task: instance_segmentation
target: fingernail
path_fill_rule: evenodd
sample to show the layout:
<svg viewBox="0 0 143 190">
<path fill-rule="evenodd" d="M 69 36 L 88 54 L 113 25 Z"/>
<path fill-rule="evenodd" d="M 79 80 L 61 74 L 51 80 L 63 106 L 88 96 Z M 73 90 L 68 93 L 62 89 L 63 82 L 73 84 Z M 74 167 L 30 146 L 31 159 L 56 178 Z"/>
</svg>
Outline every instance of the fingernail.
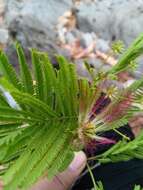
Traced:
<svg viewBox="0 0 143 190">
<path fill-rule="evenodd" d="M 69 167 L 72 171 L 75 171 L 80 169 L 84 167 L 86 163 L 86 158 L 85 154 L 81 151 L 80 152 L 76 152 L 75 155 L 75 156 L 72 162 Z"/>
</svg>

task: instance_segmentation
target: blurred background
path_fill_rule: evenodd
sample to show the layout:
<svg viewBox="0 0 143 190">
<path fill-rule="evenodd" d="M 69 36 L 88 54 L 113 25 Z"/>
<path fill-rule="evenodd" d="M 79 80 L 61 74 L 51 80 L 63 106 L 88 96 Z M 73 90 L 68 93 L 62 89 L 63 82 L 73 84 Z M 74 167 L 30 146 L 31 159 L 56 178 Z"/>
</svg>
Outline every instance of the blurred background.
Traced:
<svg viewBox="0 0 143 190">
<path fill-rule="evenodd" d="M 123 41 L 127 47 L 132 41 L 135 38 L 143 31 L 143 0 L 65 0 L 41 0 L 43 1 L 35 0 L 0 0 L 0 46 L 6 50 L 10 56 L 14 58 L 13 48 L 11 48 L 13 41 L 17 40 L 20 41 L 25 49 L 33 47 L 49 52 L 49 54 L 60 53 L 70 58 L 74 59 L 79 63 L 82 58 L 88 58 L 91 64 L 95 64 L 97 68 L 103 66 L 103 69 L 108 69 L 108 65 L 116 64 L 116 60 L 112 59 L 106 60 L 106 54 L 109 53 L 112 41 L 119 40 L 123 40 Z M 143 67 L 140 60 L 138 71 L 134 73 L 135 77 L 142 75 Z M 100 65 L 99 57 L 101 59 L 105 59 L 108 64 Z M 16 64 L 16 60 L 13 60 L 13 64 Z"/>
</svg>

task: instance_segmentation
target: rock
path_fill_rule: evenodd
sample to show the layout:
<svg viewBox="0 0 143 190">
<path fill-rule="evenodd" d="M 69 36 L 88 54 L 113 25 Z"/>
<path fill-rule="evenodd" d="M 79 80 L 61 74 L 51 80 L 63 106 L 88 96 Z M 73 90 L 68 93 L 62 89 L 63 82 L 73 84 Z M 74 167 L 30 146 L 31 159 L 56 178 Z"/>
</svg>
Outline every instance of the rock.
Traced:
<svg viewBox="0 0 143 190">
<path fill-rule="evenodd" d="M 8 34 L 8 30 L 6 29 L 0 29 L 0 44 L 2 45 L 7 44 L 9 35 Z"/>
<path fill-rule="evenodd" d="M 61 38 L 67 43 L 72 43 L 76 38 L 80 39 L 81 44 L 84 48 L 88 47 L 95 39 L 96 45 L 96 49 L 106 53 L 110 48 L 109 42 L 120 39 L 124 41 L 127 47 L 131 42 L 137 35 L 143 31 L 143 0 L 125 0 L 127 1 L 119 0 L 96 0 L 89 3 L 81 3 L 74 7 L 75 13 L 77 20 L 76 24 L 77 28 L 68 33 L 64 29 L 66 28 L 61 28 Z M 63 56 L 70 57 L 69 52 L 60 48 L 56 45 L 57 39 L 57 35 L 56 26 L 58 22 L 58 18 L 66 12 L 71 9 L 73 5 L 72 0 L 44 0 L 40 1 L 36 0 L 0 0 L 0 4 L 2 2 L 0 9 L 0 27 L 1 25 L 1 19 L 3 19 L 3 14 L 6 27 L 6 30 L 1 27 L 0 32 L 0 43 L 7 43 L 8 37 L 8 30 L 9 32 L 9 42 L 16 40 L 20 41 L 24 47 L 26 53 L 28 48 L 34 47 L 44 51 L 49 52 L 49 54 L 59 53 L 65 55 Z M 10 57 L 12 56 L 13 63 L 16 63 L 14 50 L 13 50 L 10 44 L 6 49 Z M 140 65 L 138 71 L 143 71 L 143 61 L 140 61 Z M 4 4 L 5 2 L 5 15 L 3 12 Z M 52 62 L 56 63 L 55 58 Z M 103 69 L 108 70 L 108 68 L 106 67 Z M 28 53 L 26 57 L 29 57 Z"/>
<path fill-rule="evenodd" d="M 60 48 L 56 45 L 56 39 L 57 41 L 56 34 L 57 36 L 56 29 L 56 25 L 60 16 L 66 11 L 71 8 L 72 4 L 72 0 L 67 0 L 69 1 L 64 0 L 58 1 L 60 0 L 44 0 L 40 1 L 30 0 L 29 1 L 25 0 L 5 0 L 5 12 L 4 17 L 5 25 L 9 32 L 9 42 L 6 47 L 5 50 L 12 64 L 18 69 L 17 66 L 18 64 L 16 52 L 13 43 L 17 39 L 22 45 L 24 49 L 27 58 L 28 64 L 32 61 L 28 49 L 32 47 L 36 48 L 40 50 L 47 52 L 55 65 L 57 63 L 55 57 L 54 58 L 55 53 L 64 55 L 66 57 L 70 56 L 67 51 Z M 2 40 L 6 41 L 7 37 L 5 33 L 5 38 Z M 1 29 L 0 31 L 0 43 L 1 41 Z"/>
<path fill-rule="evenodd" d="M 125 0 L 127 1 L 119 0 L 97 0 L 95 1 L 91 1 L 91 3 L 81 3 L 76 6 L 76 10 L 77 25 L 78 29 L 86 33 L 90 33 L 94 32 L 101 38 L 108 41 L 119 39 L 124 41 L 126 45 L 129 45 L 132 40 L 141 32 L 143 31 L 143 0 Z M 56 37 L 55 27 L 58 21 L 59 16 L 63 15 L 67 11 L 71 9 L 73 5 L 72 0 L 47 0 L 43 0 L 42 2 L 33 0 L 20 0 L 5 0 L 5 22 L 9 30 L 11 38 L 15 39 L 15 38 L 22 42 L 22 44 L 26 46 L 30 46 L 47 49 L 49 41 L 55 41 Z M 72 35 L 68 36 L 69 41 L 73 40 Z"/>
<path fill-rule="evenodd" d="M 108 32 L 109 28 L 108 25 L 111 19 L 110 16 L 110 11 L 106 8 L 103 7 L 105 6 L 104 4 L 106 3 L 100 2 L 98 4 L 98 0 L 94 3 L 94 2 L 90 4 L 82 4 L 78 7 L 77 18 L 77 22 L 78 28 L 82 31 L 87 33 L 94 32 L 101 36 L 102 36 L 106 39 L 108 39 L 109 35 L 108 36 L 109 30 Z M 108 18 L 108 23 L 107 21 Z M 107 2 L 106 0 L 105 2 Z M 105 29 L 106 27 L 106 31 Z M 107 32 L 107 36 L 106 34 Z"/>
<path fill-rule="evenodd" d="M 96 43 L 96 49 L 102 52 L 106 53 L 110 51 L 111 49 L 109 43 L 109 41 L 104 40 L 100 38 L 97 38 Z"/>
<path fill-rule="evenodd" d="M 49 49 L 49 42 L 55 42 L 56 37 L 56 33 L 55 28 L 59 16 L 60 16 L 66 11 L 71 8 L 72 2 L 71 0 L 65 1 L 67 0 L 60 0 L 62 1 L 56 0 L 44 0 L 40 1 L 30 0 L 29 1 L 25 0 L 6 0 L 5 3 L 5 22 L 9 30 L 10 36 L 10 38 L 15 39 L 19 41 L 26 47 L 34 47 L 44 49 L 46 50 Z"/>
<path fill-rule="evenodd" d="M 103 67 L 106 66 L 107 66 L 107 65 L 103 63 L 100 59 L 96 58 L 90 58 L 88 61 L 89 64 L 94 68 L 96 73 L 100 72 L 98 71 L 103 71 Z M 110 66 L 109 65 L 109 67 L 110 67 Z"/>
<path fill-rule="evenodd" d="M 137 37 L 137 35 L 143 31 L 143 1 L 141 0 L 125 0 L 127 1 L 119 0 L 96 0 L 95 2 L 88 4 L 82 4 L 77 7 L 78 11 L 76 14 L 77 16 L 77 22 L 78 28 L 84 32 L 94 32 L 101 38 L 106 40 L 110 40 L 110 41 L 119 39 L 124 41 L 126 45 L 129 45 L 133 39 Z"/>
<path fill-rule="evenodd" d="M 0 0 L 0 26 L 1 24 L 2 19 L 1 19 L 3 16 L 5 8 L 4 0 Z"/>
<path fill-rule="evenodd" d="M 86 48 L 92 44 L 96 39 L 96 35 L 93 35 L 93 33 L 83 33 L 81 36 L 80 41 L 81 45 L 85 48 Z"/>
<path fill-rule="evenodd" d="M 81 3 L 77 8 L 79 10 L 76 12 L 77 22 L 78 29 L 85 33 L 92 33 L 92 32 L 96 33 L 98 37 L 96 41 L 96 48 L 101 51 L 104 52 L 108 52 L 109 48 L 110 47 L 109 42 L 116 40 L 123 40 L 123 41 L 127 47 L 139 34 L 143 32 L 143 1 L 141 0 L 125 0 L 127 1 L 119 0 L 96 0 L 95 2 L 88 4 Z M 134 72 L 132 73 L 135 78 L 138 78 L 142 76 L 143 70 L 143 58 L 142 58 L 140 59 L 139 60 L 139 64 L 138 69 Z M 104 66 L 103 69 L 105 70 L 109 70 L 108 66 Z"/>
<path fill-rule="evenodd" d="M 65 39 L 66 43 L 70 44 L 74 42 L 76 39 L 74 35 L 73 36 L 72 32 L 67 32 L 65 35 L 65 37 L 66 41 Z"/>
</svg>

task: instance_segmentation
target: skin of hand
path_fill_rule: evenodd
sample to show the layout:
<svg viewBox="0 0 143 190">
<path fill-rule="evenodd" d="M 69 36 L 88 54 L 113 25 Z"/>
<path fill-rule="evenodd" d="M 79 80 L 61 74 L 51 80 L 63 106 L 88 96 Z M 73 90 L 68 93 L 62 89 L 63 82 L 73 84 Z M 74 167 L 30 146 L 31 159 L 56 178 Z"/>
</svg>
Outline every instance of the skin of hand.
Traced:
<svg viewBox="0 0 143 190">
<path fill-rule="evenodd" d="M 135 136 L 137 136 L 139 133 L 140 135 L 140 133 L 143 128 L 143 114 L 138 114 L 132 118 L 129 123 L 131 128 L 132 128 L 132 130 Z"/>
<path fill-rule="evenodd" d="M 54 177 L 53 179 L 49 181 L 47 178 L 44 178 L 37 182 L 30 190 L 66 190 L 70 189 L 71 186 L 76 180 L 86 165 L 86 161 L 87 161 L 85 154 L 81 151 L 76 153 L 75 152 L 75 156 L 73 160 L 67 169 L 63 172 Z"/>
</svg>

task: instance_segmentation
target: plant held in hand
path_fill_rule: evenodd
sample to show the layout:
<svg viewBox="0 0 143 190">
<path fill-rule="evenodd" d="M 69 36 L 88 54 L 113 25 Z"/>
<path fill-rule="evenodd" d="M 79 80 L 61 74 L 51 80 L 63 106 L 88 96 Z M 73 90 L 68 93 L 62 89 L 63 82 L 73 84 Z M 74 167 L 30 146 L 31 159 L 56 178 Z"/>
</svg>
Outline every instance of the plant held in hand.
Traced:
<svg viewBox="0 0 143 190">
<path fill-rule="evenodd" d="M 73 152 L 78 149 L 89 148 L 90 143 L 94 142 L 92 146 L 96 147 L 96 143 L 102 144 L 115 142 L 102 136 L 103 132 L 111 129 L 115 129 L 127 123 L 134 113 L 138 112 L 142 112 L 141 106 L 137 106 L 142 103 L 143 85 L 143 77 L 125 89 L 119 88 L 116 84 L 115 78 L 117 73 L 129 69 L 132 64 L 137 57 L 143 53 L 143 35 L 141 35 L 122 56 L 118 63 L 110 71 L 103 73 L 99 73 L 95 76 L 91 73 L 93 79 L 90 81 L 85 78 L 79 78 L 76 73 L 76 69 L 74 64 L 70 63 L 61 56 L 57 57 L 59 65 L 59 70 L 55 69 L 51 63 L 46 53 L 39 52 L 35 50 L 31 50 L 32 64 L 32 69 L 30 69 L 27 63 L 22 49 L 18 43 L 16 47 L 19 61 L 20 71 L 19 76 L 15 71 L 9 62 L 7 57 L 2 51 L 0 54 L 0 68 L 2 72 L 2 76 L 0 79 L 0 163 L 1 165 L 0 174 L 4 183 L 4 190 L 27 189 L 40 177 L 47 172 L 49 178 L 64 170 L 72 160 L 74 155 Z M 91 72 L 89 67 L 89 72 Z"/>
</svg>

